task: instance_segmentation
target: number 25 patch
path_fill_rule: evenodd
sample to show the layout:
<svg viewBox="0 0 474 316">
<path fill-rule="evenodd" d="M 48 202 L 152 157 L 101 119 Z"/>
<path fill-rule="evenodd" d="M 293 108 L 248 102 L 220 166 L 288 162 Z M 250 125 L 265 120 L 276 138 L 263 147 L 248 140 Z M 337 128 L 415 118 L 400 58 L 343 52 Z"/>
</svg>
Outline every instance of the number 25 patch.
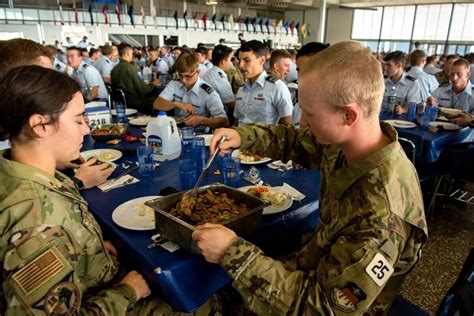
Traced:
<svg viewBox="0 0 474 316">
<path fill-rule="evenodd" d="M 384 285 L 394 271 L 392 266 L 381 253 L 377 253 L 365 270 L 375 283 L 379 286 Z"/>
</svg>

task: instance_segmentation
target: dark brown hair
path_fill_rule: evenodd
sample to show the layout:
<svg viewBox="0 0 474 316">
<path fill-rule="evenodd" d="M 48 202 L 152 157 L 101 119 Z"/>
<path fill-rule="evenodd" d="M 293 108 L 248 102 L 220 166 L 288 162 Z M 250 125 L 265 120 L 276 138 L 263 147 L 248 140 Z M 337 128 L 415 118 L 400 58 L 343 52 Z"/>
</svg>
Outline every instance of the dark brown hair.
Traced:
<svg viewBox="0 0 474 316">
<path fill-rule="evenodd" d="M 35 65 L 16 67 L 6 74 L 0 84 L 0 130 L 3 126 L 4 132 L 9 133 L 9 138 L 13 139 L 18 137 L 26 126 L 30 117 L 35 114 L 39 114 L 49 117 L 49 124 L 56 124 L 61 114 L 65 111 L 67 103 L 71 101 L 75 93 L 80 92 L 80 86 L 75 80 L 54 70 Z M 25 136 L 30 139 L 36 136 L 31 128 L 25 128 Z"/>
</svg>

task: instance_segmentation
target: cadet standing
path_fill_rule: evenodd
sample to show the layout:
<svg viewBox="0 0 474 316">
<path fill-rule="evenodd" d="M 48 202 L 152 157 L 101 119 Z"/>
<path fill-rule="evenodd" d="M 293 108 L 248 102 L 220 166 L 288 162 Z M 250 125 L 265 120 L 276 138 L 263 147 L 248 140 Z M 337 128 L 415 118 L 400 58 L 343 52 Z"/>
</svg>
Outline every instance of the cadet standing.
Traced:
<svg viewBox="0 0 474 316">
<path fill-rule="evenodd" d="M 396 129 L 378 120 L 384 88 L 384 83 L 380 65 L 367 49 L 357 42 L 343 42 L 329 47 L 311 58 L 300 71 L 300 103 L 310 129 L 261 125 L 217 130 L 211 144 L 211 152 L 215 150 L 218 140 L 225 135 L 229 139 L 219 146 L 224 152 L 237 147 L 285 161 L 292 159 L 305 166 L 321 169 L 320 221 L 312 240 L 294 256 L 283 262 L 265 256 L 259 248 L 238 236 L 231 230 L 221 225 L 207 224 L 198 227 L 193 236 L 206 260 L 219 264 L 233 280 L 233 286 L 241 295 L 246 306 L 259 315 L 365 315 L 381 314 L 388 311 L 404 278 L 417 262 L 427 238 L 427 229 L 422 196 L 416 171 L 398 143 Z"/>
</svg>

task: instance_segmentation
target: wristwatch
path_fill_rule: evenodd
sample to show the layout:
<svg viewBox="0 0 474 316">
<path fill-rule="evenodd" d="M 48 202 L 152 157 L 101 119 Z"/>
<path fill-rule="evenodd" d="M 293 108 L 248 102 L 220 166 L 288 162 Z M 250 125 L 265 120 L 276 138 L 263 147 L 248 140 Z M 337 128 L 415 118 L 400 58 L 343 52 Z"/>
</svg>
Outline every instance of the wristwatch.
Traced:
<svg viewBox="0 0 474 316">
<path fill-rule="evenodd" d="M 73 177 L 72 179 L 77 190 L 81 191 L 81 190 L 85 189 L 85 185 L 84 185 L 83 181 L 76 177 Z"/>
</svg>

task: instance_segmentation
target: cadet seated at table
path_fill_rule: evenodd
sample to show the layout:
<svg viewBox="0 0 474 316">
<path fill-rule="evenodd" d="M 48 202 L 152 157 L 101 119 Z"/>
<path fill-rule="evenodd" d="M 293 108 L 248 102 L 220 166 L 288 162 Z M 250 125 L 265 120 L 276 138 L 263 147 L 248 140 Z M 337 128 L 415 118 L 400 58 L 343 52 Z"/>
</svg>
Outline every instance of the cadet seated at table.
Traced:
<svg viewBox="0 0 474 316">
<path fill-rule="evenodd" d="M 217 142 L 224 134 L 229 139 L 219 146 L 225 152 L 233 148 L 240 148 L 285 161 L 291 159 L 305 166 L 321 169 L 320 221 L 312 240 L 297 253 L 281 261 L 265 256 L 258 247 L 239 237 L 227 227 L 214 224 L 203 224 L 192 235 L 206 260 L 220 265 L 233 280 L 232 286 L 239 292 L 246 307 L 258 315 L 368 315 L 385 314 L 389 309 L 403 280 L 420 258 L 421 250 L 427 239 L 427 228 L 419 182 L 415 169 L 398 143 L 396 130 L 387 124 L 379 121 L 380 106 L 384 90 L 384 83 L 380 65 L 364 46 L 356 42 L 343 42 L 331 46 L 315 55 L 304 65 L 299 74 L 299 100 L 310 129 L 279 125 L 259 125 L 216 130 L 211 145 L 211 153 L 215 150 Z"/>
<path fill-rule="evenodd" d="M 453 119 L 453 122 L 461 126 L 465 126 L 472 122 L 472 115 L 474 115 L 474 87 L 469 80 L 471 75 L 470 68 L 470 64 L 466 59 L 462 58 L 455 61 L 450 68 L 450 83 L 443 84 L 437 89 L 433 93 L 427 100 L 427 105 L 436 105 L 444 107 L 458 109 L 466 113 L 460 118 Z"/>
<path fill-rule="evenodd" d="M 171 81 L 166 87 L 154 103 L 153 107 L 159 110 L 168 111 L 174 109 L 177 117 L 188 117 L 183 121 L 186 126 L 198 127 L 198 130 L 203 130 L 207 127 L 214 128 L 228 126 L 229 124 L 221 99 L 217 92 L 208 84 L 199 77 L 198 60 L 194 54 L 182 54 L 175 64 L 180 79 Z"/>
<path fill-rule="evenodd" d="M 268 74 L 285 82 L 286 75 L 289 73 L 292 61 L 291 60 L 291 54 L 287 50 L 283 49 L 277 49 L 272 52 L 270 58 L 270 63 L 269 67 Z"/>
</svg>

